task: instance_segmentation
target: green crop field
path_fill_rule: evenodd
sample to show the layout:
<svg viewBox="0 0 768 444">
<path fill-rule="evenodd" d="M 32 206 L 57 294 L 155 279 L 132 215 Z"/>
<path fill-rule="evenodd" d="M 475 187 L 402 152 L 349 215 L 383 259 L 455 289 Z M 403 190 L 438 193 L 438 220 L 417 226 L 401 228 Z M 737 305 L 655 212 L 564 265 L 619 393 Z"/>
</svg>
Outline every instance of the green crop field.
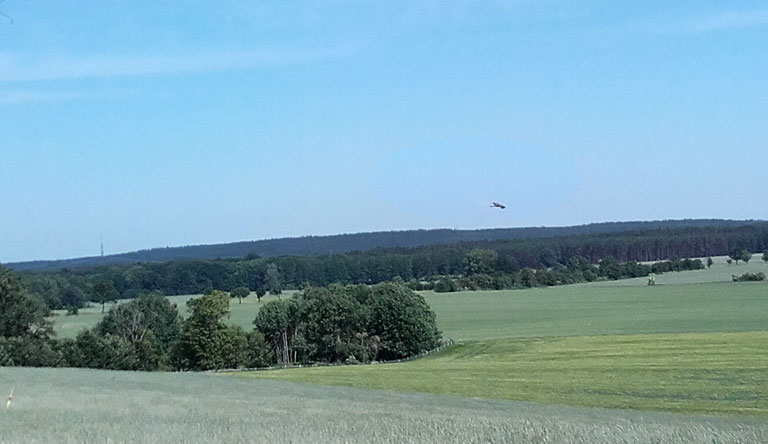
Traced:
<svg viewBox="0 0 768 444">
<path fill-rule="evenodd" d="M 397 364 L 303 368 L 241 373 L 233 375 L 248 378 L 266 378 L 319 384 L 460 395 L 477 397 L 602 407 L 712 414 L 768 416 L 768 332 L 642 335 L 624 335 L 506 339 L 468 342 L 428 358 Z"/>
<path fill-rule="evenodd" d="M 445 336 L 457 340 L 480 339 L 526 336 L 545 336 L 710 331 L 747 331 L 768 329 L 768 320 L 760 314 L 768 311 L 768 282 L 731 283 L 731 274 L 762 271 L 768 274 L 768 266 L 755 258 L 749 265 L 726 265 L 725 258 L 717 257 L 712 269 L 663 274 L 657 277 L 657 286 L 649 288 L 643 278 L 524 290 L 463 292 L 455 293 L 422 293 L 437 314 L 439 325 Z M 69 316 L 58 310 L 53 317 L 55 330 L 60 337 L 74 337 L 82 328 L 90 328 L 102 318 L 100 305 L 80 310 L 78 316 Z M 229 323 L 249 330 L 253 328 L 252 322 L 261 305 L 276 296 L 267 296 L 260 302 L 252 295 L 239 304 L 236 299 L 231 302 Z M 186 300 L 198 295 L 169 296 L 179 307 L 181 315 L 186 316 Z M 291 292 L 287 292 L 281 297 L 290 297 Z"/>
<path fill-rule="evenodd" d="M 752 260 L 747 264 L 741 263 L 728 265 L 726 256 L 713 257 L 714 264 L 709 269 L 680 272 L 674 272 L 662 274 L 656 276 L 656 282 L 661 285 L 670 284 L 684 284 L 718 282 L 732 282 L 731 275 L 740 275 L 747 272 L 755 273 L 760 271 L 768 275 L 768 265 L 761 260 L 761 254 L 755 254 Z M 603 285 L 608 286 L 647 285 L 647 278 L 636 278 L 632 279 L 615 281 L 607 281 L 589 285 Z M 701 258 L 703 263 L 706 264 L 706 258 Z"/>
<path fill-rule="evenodd" d="M 443 335 L 462 344 L 439 355 L 407 363 L 366 366 L 296 369 L 239 374 L 248 378 L 275 379 L 322 384 L 551 403 L 709 414 L 768 416 L 768 332 L 768 282 L 731 283 L 731 274 L 768 270 L 764 263 L 754 260 L 748 265 L 726 265 L 721 257 L 711 269 L 658 275 L 656 286 L 648 287 L 645 278 L 524 290 L 442 293 L 424 292 L 425 297 L 436 313 Z M 80 316 L 55 316 L 56 329 L 63 336 L 73 336 L 80 328 L 92 326 L 102 316 L 98 307 L 82 310 Z M 233 299 L 229 323 L 249 329 L 261 303 L 251 296 L 239 304 Z M 195 295 L 170 297 L 186 315 L 184 302 Z"/>
<path fill-rule="evenodd" d="M 462 342 L 459 346 L 428 358 L 407 363 L 291 369 L 236 374 L 240 377 L 281 379 L 309 383 L 531 401 L 545 403 L 656 410 L 704 414 L 768 416 L 768 282 L 733 283 L 729 271 L 759 271 L 767 267 L 762 263 L 729 266 L 719 262 L 709 270 L 665 274 L 657 279 L 658 286 L 649 287 L 644 279 L 523 290 L 426 294 L 445 336 Z"/>
<path fill-rule="evenodd" d="M 427 300 L 437 315 L 439 326 L 446 337 L 458 340 L 464 340 L 517 337 L 565 336 L 608 334 L 667 333 L 768 330 L 768 281 L 758 282 L 722 282 L 680 285 L 659 285 L 652 287 L 646 285 L 604 286 L 597 284 L 563 286 L 525 290 L 463 292 L 426 295 Z"/>
<path fill-rule="evenodd" d="M 396 393 L 388 391 L 318 386 L 264 380 L 255 381 L 197 373 L 152 373 L 67 369 L 0 368 L 0 391 L 14 390 L 14 399 L 10 408 L 0 413 L 0 443 L 186 443 L 374 443 L 510 443 L 685 444 L 712 443 L 727 444 L 768 442 L 768 425 L 765 421 L 691 417 L 681 415 L 539 405 L 530 403 L 473 399 L 463 397 Z"/>
</svg>

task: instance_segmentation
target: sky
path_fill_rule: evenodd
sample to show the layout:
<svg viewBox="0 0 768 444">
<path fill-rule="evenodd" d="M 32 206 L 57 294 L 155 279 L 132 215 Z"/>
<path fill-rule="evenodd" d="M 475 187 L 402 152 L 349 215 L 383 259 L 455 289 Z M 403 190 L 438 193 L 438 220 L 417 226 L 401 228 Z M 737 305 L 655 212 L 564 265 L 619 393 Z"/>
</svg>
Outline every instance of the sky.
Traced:
<svg viewBox="0 0 768 444">
<path fill-rule="evenodd" d="M 768 6 L 762 1 L 471 0 L 184 1 L 58 1 L 8 0 L 0 3 L 0 235 L 0 262 L 98 255 L 101 238 L 107 254 L 157 247 L 216 243 L 279 237 L 422 228 L 468 228 L 569 225 L 608 221 L 702 218 L 768 219 Z M 505 211 L 489 207 L 493 200 L 507 205 Z"/>
</svg>

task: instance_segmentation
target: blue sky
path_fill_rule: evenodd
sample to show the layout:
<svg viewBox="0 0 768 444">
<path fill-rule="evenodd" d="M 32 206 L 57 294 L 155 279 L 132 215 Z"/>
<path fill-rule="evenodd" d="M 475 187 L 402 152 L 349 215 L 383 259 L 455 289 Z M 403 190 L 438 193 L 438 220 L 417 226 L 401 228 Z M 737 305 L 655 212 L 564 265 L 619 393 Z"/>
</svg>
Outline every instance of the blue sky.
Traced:
<svg viewBox="0 0 768 444">
<path fill-rule="evenodd" d="M 730 1 L 439 1 L 66 1 L 7 0 L 1 4 L 0 56 L 0 262 L 97 255 L 102 235 L 107 254 L 156 247 L 317 234 L 434 227 L 466 228 L 580 224 L 599 221 L 713 217 L 768 219 L 768 179 L 768 6 L 764 2 Z M 507 204 L 505 211 L 489 208 L 492 200 Z"/>
</svg>

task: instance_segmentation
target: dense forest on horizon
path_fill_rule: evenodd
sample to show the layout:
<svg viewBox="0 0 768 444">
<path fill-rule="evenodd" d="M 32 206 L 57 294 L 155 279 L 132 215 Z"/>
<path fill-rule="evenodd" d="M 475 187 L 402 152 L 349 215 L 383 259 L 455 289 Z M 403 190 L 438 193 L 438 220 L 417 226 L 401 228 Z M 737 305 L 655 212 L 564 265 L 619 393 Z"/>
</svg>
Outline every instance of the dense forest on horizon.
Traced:
<svg viewBox="0 0 768 444">
<path fill-rule="evenodd" d="M 53 271 L 23 271 L 20 275 L 29 289 L 40 296 L 52 308 L 75 305 L 72 301 L 101 300 L 109 293 L 112 300 L 118 297 L 132 298 L 156 290 L 168 295 L 205 293 L 215 289 L 230 291 L 242 286 L 251 291 L 278 291 L 283 288 L 298 288 L 305 285 L 324 286 L 332 283 L 351 284 L 373 284 L 397 279 L 417 285 L 424 280 L 432 285 L 443 278 L 475 278 L 474 282 L 465 281 L 464 288 L 512 288 L 520 286 L 557 285 L 602 277 L 612 279 L 643 276 L 656 271 L 635 262 L 672 260 L 670 267 L 659 271 L 676 271 L 691 266 L 689 262 L 678 263 L 680 259 L 730 254 L 734 249 L 755 252 L 768 250 L 768 222 L 736 226 L 692 227 L 505 240 L 488 240 L 403 248 L 393 248 L 319 256 L 283 256 L 270 258 L 214 259 L 111 265 Z"/>
<path fill-rule="evenodd" d="M 233 259 L 249 257 L 267 258 L 285 256 L 320 256 L 354 252 L 364 252 L 376 249 L 405 248 L 463 243 L 606 234 L 646 230 L 716 227 L 725 228 L 756 224 L 762 222 L 750 220 L 697 219 L 678 220 L 607 222 L 561 227 L 533 227 L 478 229 L 474 230 L 430 229 L 362 233 L 270 239 L 219 244 L 158 248 L 120 254 L 57 260 L 44 260 L 8 263 L 3 265 L 15 271 L 55 270 L 65 268 L 83 268 L 107 265 L 196 260 L 203 259 Z"/>
</svg>

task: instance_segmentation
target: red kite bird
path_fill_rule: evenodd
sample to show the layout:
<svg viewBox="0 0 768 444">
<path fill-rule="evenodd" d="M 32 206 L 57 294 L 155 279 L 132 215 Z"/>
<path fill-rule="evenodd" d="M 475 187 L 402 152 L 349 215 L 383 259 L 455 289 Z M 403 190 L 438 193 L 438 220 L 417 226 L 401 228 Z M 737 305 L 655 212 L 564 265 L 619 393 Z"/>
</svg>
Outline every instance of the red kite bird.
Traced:
<svg viewBox="0 0 768 444">
<path fill-rule="evenodd" d="M 506 206 L 500 203 L 496 202 L 492 202 L 491 207 L 497 207 L 495 208 L 505 209 L 506 207 Z"/>
</svg>

